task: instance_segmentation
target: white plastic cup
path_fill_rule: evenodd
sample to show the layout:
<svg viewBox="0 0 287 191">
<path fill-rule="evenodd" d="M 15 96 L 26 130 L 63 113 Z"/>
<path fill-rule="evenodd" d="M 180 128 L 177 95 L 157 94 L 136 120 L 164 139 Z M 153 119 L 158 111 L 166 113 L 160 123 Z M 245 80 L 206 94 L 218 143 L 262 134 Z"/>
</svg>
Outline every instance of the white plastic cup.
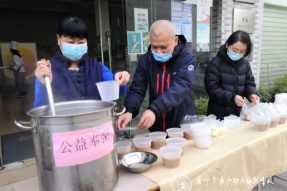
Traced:
<svg viewBox="0 0 287 191">
<path fill-rule="evenodd" d="M 119 83 L 114 80 L 110 81 L 104 81 L 96 83 L 100 96 L 102 101 L 111 101 L 119 99 L 119 92 L 120 88 Z"/>
<path fill-rule="evenodd" d="M 149 151 L 151 148 L 151 138 L 149 137 L 137 137 L 133 138 L 133 143 L 136 151 Z"/>
<path fill-rule="evenodd" d="M 180 128 L 170 128 L 166 130 L 166 131 L 168 135 L 168 137 L 183 137 L 184 135 L 184 130 Z"/>
<path fill-rule="evenodd" d="M 174 168 L 178 167 L 180 163 L 180 159 L 182 152 L 183 151 L 181 147 L 173 146 L 165 146 L 161 148 L 160 149 L 160 153 L 162 157 L 163 161 L 163 166 L 165 166 L 167 168 Z"/>
<path fill-rule="evenodd" d="M 196 127 L 198 128 L 193 128 L 191 129 L 194 141 L 197 148 L 206 149 L 211 147 L 212 141 L 212 137 L 211 130 L 207 127 Z"/>
<path fill-rule="evenodd" d="M 165 146 L 166 142 L 166 138 L 167 134 L 166 132 L 156 131 L 157 132 L 152 132 L 147 135 L 151 138 L 152 142 L 152 148 L 157 149 L 162 148 L 160 147 Z"/>
</svg>

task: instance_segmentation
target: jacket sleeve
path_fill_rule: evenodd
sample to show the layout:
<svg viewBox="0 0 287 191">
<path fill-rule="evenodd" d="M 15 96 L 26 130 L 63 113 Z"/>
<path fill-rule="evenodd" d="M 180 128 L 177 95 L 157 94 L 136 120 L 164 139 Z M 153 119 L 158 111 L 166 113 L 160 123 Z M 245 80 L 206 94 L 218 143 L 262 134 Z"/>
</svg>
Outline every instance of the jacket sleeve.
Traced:
<svg viewBox="0 0 287 191">
<path fill-rule="evenodd" d="M 47 94 L 45 86 L 40 83 L 38 79 L 35 79 L 34 96 L 34 98 L 33 107 L 37 107 L 42 105 L 46 105 L 48 102 Z"/>
<path fill-rule="evenodd" d="M 234 100 L 235 94 L 227 90 L 223 89 L 220 85 L 220 79 L 221 73 L 217 65 L 215 64 L 211 61 L 208 66 L 205 73 L 205 80 L 204 78 L 206 92 L 208 93 L 209 97 L 209 99 L 211 99 L 221 104 L 223 104 L 227 102 L 232 103 L 234 103 Z"/>
<path fill-rule="evenodd" d="M 250 96 L 252 94 L 256 94 L 256 86 L 254 76 L 253 76 L 251 68 L 249 63 L 247 63 L 247 70 L 245 84 L 244 91 L 244 95 L 248 100 Z"/>
<path fill-rule="evenodd" d="M 148 80 L 147 79 L 146 72 L 145 61 L 146 55 L 141 57 L 137 65 L 136 70 L 134 74 L 133 79 L 128 91 L 127 95 L 125 99 L 124 104 L 128 112 L 132 113 L 133 117 L 134 117 L 139 113 L 140 107 L 146 94 Z"/>
<path fill-rule="evenodd" d="M 177 70 L 173 81 L 171 84 L 170 88 L 166 91 L 162 95 L 158 97 L 152 102 L 148 108 L 153 111 L 156 115 L 157 116 L 164 114 L 178 106 L 186 97 L 187 96 L 191 94 L 192 86 L 192 82 L 194 75 L 194 70 L 196 62 L 196 58 L 193 54 L 188 54 L 187 53 L 186 58 L 182 58 L 183 62 L 177 62 L 176 64 L 180 65 L 180 67 L 178 71 Z"/>
</svg>

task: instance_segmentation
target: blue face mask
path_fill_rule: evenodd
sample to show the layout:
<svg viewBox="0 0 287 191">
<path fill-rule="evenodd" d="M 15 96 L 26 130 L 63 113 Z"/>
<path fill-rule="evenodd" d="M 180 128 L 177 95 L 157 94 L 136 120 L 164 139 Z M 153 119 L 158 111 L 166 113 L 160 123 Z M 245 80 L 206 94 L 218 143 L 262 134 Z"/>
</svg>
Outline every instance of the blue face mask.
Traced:
<svg viewBox="0 0 287 191">
<path fill-rule="evenodd" d="M 87 53 L 87 43 L 79 44 L 63 43 L 62 42 L 61 50 L 62 54 L 67 58 L 72 61 L 79 61 L 83 56 L 83 55 Z"/>
<path fill-rule="evenodd" d="M 244 55 L 245 54 L 239 54 L 231 50 L 228 50 L 227 53 L 228 56 L 231 60 L 236 61 L 240 60 Z"/>
<path fill-rule="evenodd" d="M 152 54 L 155 60 L 159 62 L 165 62 L 169 61 L 172 57 L 172 53 L 157 54 L 156 52 L 152 51 Z"/>
</svg>

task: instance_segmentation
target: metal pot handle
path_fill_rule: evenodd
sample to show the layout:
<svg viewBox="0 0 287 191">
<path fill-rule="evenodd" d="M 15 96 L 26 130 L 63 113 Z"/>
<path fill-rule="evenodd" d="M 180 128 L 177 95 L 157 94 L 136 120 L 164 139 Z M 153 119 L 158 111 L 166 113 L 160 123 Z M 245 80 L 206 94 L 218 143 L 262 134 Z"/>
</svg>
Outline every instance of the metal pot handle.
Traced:
<svg viewBox="0 0 287 191">
<path fill-rule="evenodd" d="M 123 114 L 124 112 L 125 114 L 126 108 L 122 105 L 117 105 L 113 108 L 113 112 L 114 116 L 119 116 Z"/>
<path fill-rule="evenodd" d="M 15 119 L 17 120 L 14 120 L 14 124 L 20 128 L 25 129 L 32 129 L 31 124 L 31 122 L 23 121 L 19 120 Z"/>
</svg>

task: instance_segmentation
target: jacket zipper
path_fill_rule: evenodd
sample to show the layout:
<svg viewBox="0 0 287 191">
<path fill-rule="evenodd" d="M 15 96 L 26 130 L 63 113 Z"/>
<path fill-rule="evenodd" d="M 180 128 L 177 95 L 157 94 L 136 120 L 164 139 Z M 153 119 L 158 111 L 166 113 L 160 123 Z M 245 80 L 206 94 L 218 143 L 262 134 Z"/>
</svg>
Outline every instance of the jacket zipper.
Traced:
<svg viewBox="0 0 287 191">
<path fill-rule="evenodd" d="M 167 89 L 171 88 L 170 87 L 170 74 L 168 74 L 167 81 Z"/>
<path fill-rule="evenodd" d="M 159 90 L 159 72 L 157 75 L 156 89 L 156 93 L 158 96 Z"/>
<path fill-rule="evenodd" d="M 162 75 L 162 85 L 161 83 L 162 87 L 162 91 L 161 92 L 163 96 L 164 92 L 164 83 L 165 79 L 166 67 L 166 63 L 164 63 L 162 67 L 163 70 Z M 163 130 L 166 131 L 166 120 L 165 115 L 164 113 L 162 117 L 163 123 Z"/>
</svg>

